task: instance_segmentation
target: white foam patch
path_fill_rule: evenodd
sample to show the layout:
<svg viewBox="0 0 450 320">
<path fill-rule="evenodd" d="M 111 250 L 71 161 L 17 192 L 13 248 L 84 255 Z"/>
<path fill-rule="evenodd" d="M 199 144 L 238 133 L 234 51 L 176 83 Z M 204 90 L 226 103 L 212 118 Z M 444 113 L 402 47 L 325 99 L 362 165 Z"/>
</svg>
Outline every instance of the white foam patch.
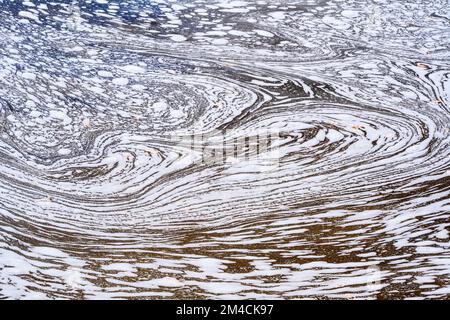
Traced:
<svg viewBox="0 0 450 320">
<path fill-rule="evenodd" d="M 126 72 L 131 73 L 137 73 L 135 74 L 141 73 L 145 73 L 146 69 L 142 67 L 134 65 L 125 65 L 127 66 L 120 67 L 120 69 Z"/>
<path fill-rule="evenodd" d="M 30 19 L 35 21 L 39 21 L 39 19 L 38 15 L 35 14 L 29 11 L 21 11 L 17 14 L 21 17 Z"/>
<path fill-rule="evenodd" d="M 101 77 L 108 78 L 114 77 L 113 76 L 113 74 L 111 72 L 103 70 L 100 71 L 99 70 L 97 74 Z"/>
<path fill-rule="evenodd" d="M 171 35 L 170 38 L 172 41 L 178 42 L 182 42 L 187 40 L 187 38 L 185 36 L 181 35 Z"/>
<path fill-rule="evenodd" d="M 119 86 L 124 86 L 128 84 L 129 83 L 129 79 L 127 78 L 116 78 L 112 80 L 112 83 Z"/>
<path fill-rule="evenodd" d="M 36 75 L 34 73 L 26 72 L 22 74 L 22 77 L 25 79 L 31 80 L 35 80 L 36 79 Z"/>
<path fill-rule="evenodd" d="M 58 150 L 58 154 L 63 155 L 67 155 L 71 154 L 71 150 L 66 148 L 61 148 L 63 149 Z"/>
<path fill-rule="evenodd" d="M 273 33 L 263 30 L 257 29 L 252 30 L 257 34 L 264 37 L 273 37 L 274 35 Z"/>
</svg>

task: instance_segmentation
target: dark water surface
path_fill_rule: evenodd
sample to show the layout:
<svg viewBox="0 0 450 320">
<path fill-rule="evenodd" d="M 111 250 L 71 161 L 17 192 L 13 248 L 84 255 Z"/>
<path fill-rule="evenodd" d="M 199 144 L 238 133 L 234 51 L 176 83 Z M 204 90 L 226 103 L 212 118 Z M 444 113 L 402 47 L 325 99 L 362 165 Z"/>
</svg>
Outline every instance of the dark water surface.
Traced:
<svg viewBox="0 0 450 320">
<path fill-rule="evenodd" d="M 450 5 L 448 1 L 109 1 L 0 1 L 0 298 L 450 298 Z"/>
</svg>

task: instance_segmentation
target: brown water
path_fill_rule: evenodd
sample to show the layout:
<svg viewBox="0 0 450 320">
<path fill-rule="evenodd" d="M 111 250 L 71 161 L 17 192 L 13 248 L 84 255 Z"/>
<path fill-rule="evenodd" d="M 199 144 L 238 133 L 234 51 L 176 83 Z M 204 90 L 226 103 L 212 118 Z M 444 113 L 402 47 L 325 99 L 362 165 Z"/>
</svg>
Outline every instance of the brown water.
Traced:
<svg viewBox="0 0 450 320">
<path fill-rule="evenodd" d="M 450 112 L 450 21 L 448 1 L 419 2 L 361 1 L 72 1 L 5 1 L 0 3 L 0 298 L 154 298 L 283 298 L 450 298 Z"/>
</svg>

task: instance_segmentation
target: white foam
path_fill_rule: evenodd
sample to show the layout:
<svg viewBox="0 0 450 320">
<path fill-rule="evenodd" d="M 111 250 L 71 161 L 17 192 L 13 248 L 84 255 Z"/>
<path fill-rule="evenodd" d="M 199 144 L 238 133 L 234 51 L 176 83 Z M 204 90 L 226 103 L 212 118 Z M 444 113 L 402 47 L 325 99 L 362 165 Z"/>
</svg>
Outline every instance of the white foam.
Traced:
<svg viewBox="0 0 450 320">
<path fill-rule="evenodd" d="M 133 65 L 125 65 L 127 66 L 120 67 L 120 69 L 126 72 L 131 73 L 145 73 L 145 68 L 139 66 Z"/>
<path fill-rule="evenodd" d="M 97 73 L 100 77 L 109 78 L 113 77 L 113 74 L 111 72 L 103 70 L 99 71 Z"/>
<path fill-rule="evenodd" d="M 35 14 L 29 11 L 21 11 L 17 14 L 21 17 L 27 18 L 35 21 L 39 21 L 39 17 Z"/>
<path fill-rule="evenodd" d="M 185 36 L 181 35 L 171 35 L 170 37 L 172 41 L 178 42 L 182 42 L 187 40 L 187 38 Z"/>
<path fill-rule="evenodd" d="M 123 86 L 127 85 L 129 83 L 129 79 L 127 78 L 116 78 L 112 80 L 112 83 L 116 85 Z"/>
<path fill-rule="evenodd" d="M 273 33 L 263 30 L 257 29 L 252 30 L 257 34 L 261 36 L 268 37 L 273 37 L 274 35 Z"/>
<path fill-rule="evenodd" d="M 26 72 L 22 74 L 22 77 L 25 79 L 31 80 L 35 80 L 36 79 L 36 75 L 34 73 Z"/>
</svg>

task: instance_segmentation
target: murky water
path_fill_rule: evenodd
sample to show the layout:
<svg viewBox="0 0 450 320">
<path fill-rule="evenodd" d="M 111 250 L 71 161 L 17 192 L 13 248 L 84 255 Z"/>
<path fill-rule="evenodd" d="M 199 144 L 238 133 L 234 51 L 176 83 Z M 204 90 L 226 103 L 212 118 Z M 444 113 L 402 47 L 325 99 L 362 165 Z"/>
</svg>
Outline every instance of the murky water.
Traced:
<svg viewBox="0 0 450 320">
<path fill-rule="evenodd" d="M 37 1 L 0 1 L 0 298 L 450 298 L 450 5 L 448 1 L 198 1 Z"/>
</svg>

